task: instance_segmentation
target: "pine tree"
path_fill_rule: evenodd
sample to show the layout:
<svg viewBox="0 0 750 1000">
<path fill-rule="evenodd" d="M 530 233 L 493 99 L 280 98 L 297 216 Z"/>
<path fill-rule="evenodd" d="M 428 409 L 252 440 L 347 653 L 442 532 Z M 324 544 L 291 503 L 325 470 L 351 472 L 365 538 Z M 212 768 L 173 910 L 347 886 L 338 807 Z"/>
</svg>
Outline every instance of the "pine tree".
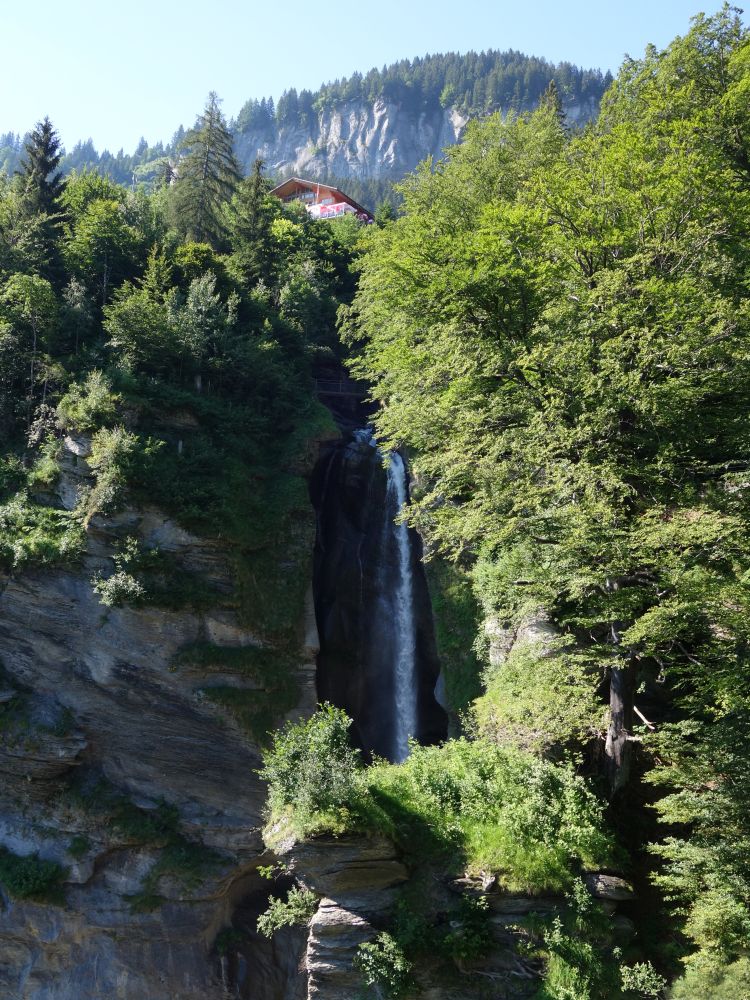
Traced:
<svg viewBox="0 0 750 1000">
<path fill-rule="evenodd" d="M 24 180 L 24 195 L 32 212 L 53 215 L 59 212 L 59 200 L 65 185 L 58 167 L 62 157 L 61 143 L 48 117 L 37 123 L 25 146 L 26 156 L 19 174 Z"/>
<path fill-rule="evenodd" d="M 180 144 L 180 152 L 184 154 L 177 167 L 178 180 L 175 186 L 175 203 L 178 225 L 190 238 L 199 242 L 208 242 L 217 247 L 225 241 L 225 228 L 222 218 L 222 209 L 231 197 L 240 179 L 240 170 L 233 151 L 233 139 L 220 108 L 220 101 L 215 92 L 210 92 L 204 111 Z"/>
<path fill-rule="evenodd" d="M 279 201 L 268 194 L 270 187 L 263 173 L 263 161 L 259 158 L 254 161 L 252 173 L 240 183 L 233 198 L 228 212 L 230 235 L 234 263 L 248 285 L 253 286 L 259 279 L 270 280 L 270 234 L 271 224 L 279 209 Z"/>
<path fill-rule="evenodd" d="M 562 129 L 567 129 L 567 121 L 561 96 L 554 79 L 551 79 L 539 102 L 540 107 L 548 109 L 554 113 Z"/>
</svg>

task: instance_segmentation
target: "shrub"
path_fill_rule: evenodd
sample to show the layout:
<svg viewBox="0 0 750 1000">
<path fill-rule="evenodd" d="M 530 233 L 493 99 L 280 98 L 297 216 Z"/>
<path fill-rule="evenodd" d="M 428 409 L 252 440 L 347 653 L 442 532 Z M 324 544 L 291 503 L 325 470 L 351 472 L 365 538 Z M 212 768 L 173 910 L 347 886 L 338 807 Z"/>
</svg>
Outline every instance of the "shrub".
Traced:
<svg viewBox="0 0 750 1000">
<path fill-rule="evenodd" d="M 364 827 L 378 829 L 390 836 L 418 860 L 431 855 L 459 869 L 496 872 L 504 887 L 522 891 L 548 890 L 562 891 L 570 887 L 579 867 L 601 867 L 613 861 L 614 846 L 605 828 L 600 804 L 571 767 L 545 762 L 523 751 L 497 746 L 484 740 L 452 740 L 439 747 L 413 747 L 410 757 L 401 765 L 379 763 L 364 774 L 367 794 L 361 796 L 357 807 Z"/>
<path fill-rule="evenodd" d="M 92 581 L 93 590 L 99 595 L 101 603 L 108 607 L 117 607 L 127 604 L 138 605 L 146 599 L 146 591 L 142 584 L 132 575 L 123 571 L 117 571 L 109 577 L 95 576 Z"/>
<path fill-rule="evenodd" d="M 317 909 L 318 901 L 314 893 L 306 889 L 295 886 L 290 889 L 287 895 L 287 899 L 272 898 L 266 911 L 257 918 L 257 931 L 270 939 L 276 930 L 288 926 L 306 925 L 312 917 Z"/>
<path fill-rule="evenodd" d="M 432 859 L 455 870 L 494 871 L 506 888 L 523 891 L 565 891 L 572 887 L 580 868 L 607 867 L 616 860 L 614 844 L 604 824 L 602 807 L 573 768 L 541 760 L 525 752 L 479 740 L 454 739 L 441 746 L 423 747 L 414 744 L 405 763 L 397 765 L 380 762 L 364 770 L 358 753 L 348 746 L 349 719 L 343 711 L 326 704 L 308 721 L 289 725 L 275 736 L 261 773 L 270 785 L 271 820 L 288 813 L 297 836 L 322 831 L 362 830 L 387 835 L 418 863 Z"/>
<path fill-rule="evenodd" d="M 395 1000 L 404 996 L 413 984 L 411 963 L 407 959 L 402 948 L 393 936 L 386 932 L 380 932 L 373 941 L 359 944 L 353 965 L 359 972 L 365 984 L 376 991 L 379 996 Z"/>
<path fill-rule="evenodd" d="M 629 966 L 622 966 L 621 971 L 622 986 L 624 990 L 634 993 L 640 997 L 657 998 L 663 995 L 667 984 L 665 979 L 656 972 L 651 963 L 645 962 Z"/>
<path fill-rule="evenodd" d="M 12 455 L 0 456 L 0 501 L 11 495 L 12 495 L 20 489 L 26 477 L 26 474 L 23 463 L 17 455 Z"/>
<path fill-rule="evenodd" d="M 27 482 L 31 488 L 50 487 L 56 482 L 59 475 L 59 466 L 58 461 L 60 445 L 55 436 L 49 435 L 40 448 L 36 461 L 28 473 Z"/>
<path fill-rule="evenodd" d="M 76 561 L 83 553 L 85 546 L 85 535 L 81 525 L 69 512 L 56 510 L 33 503 L 24 493 L 20 493 L 0 507 L 0 565 L 8 570 L 21 569 L 31 566 L 46 566 L 68 564 Z"/>
<path fill-rule="evenodd" d="M 114 421 L 121 397 L 112 391 L 111 382 L 100 370 L 93 370 L 87 376 L 83 385 L 73 382 L 57 406 L 57 416 L 59 424 L 62 428 L 88 432 L 94 431 L 103 426 Z"/>
<path fill-rule="evenodd" d="M 344 822 L 355 792 L 355 778 L 361 766 L 359 753 L 349 746 L 348 733 L 351 722 L 345 712 L 326 703 L 308 720 L 298 723 L 289 723 L 273 737 L 272 746 L 264 757 L 264 767 L 260 774 L 270 785 L 270 805 L 272 813 L 281 812 L 290 806 L 298 829 L 311 828 L 317 818 L 323 825 Z"/>
<path fill-rule="evenodd" d="M 561 748 L 575 747 L 591 740 L 603 727 L 603 710 L 597 698 L 598 673 L 582 658 L 574 656 L 560 648 L 563 640 L 557 640 L 557 648 L 531 642 L 513 650 L 499 669 L 490 669 L 486 676 L 487 687 L 485 692 L 475 703 L 475 715 L 481 733 L 497 743 L 523 747 L 535 753 L 559 756 Z"/>
<path fill-rule="evenodd" d="M 124 427 L 120 426 L 111 429 L 102 429 L 96 432 L 92 440 L 91 453 L 88 461 L 97 481 L 85 498 L 85 509 L 86 521 L 98 513 L 110 513 L 117 509 L 121 502 L 130 469 L 139 445 L 137 436 L 126 431 Z"/>
<path fill-rule="evenodd" d="M 476 897 L 464 896 L 461 900 L 457 920 L 453 921 L 454 926 L 447 936 L 445 943 L 450 954 L 459 961 L 469 961 L 479 958 L 487 953 L 492 945 L 492 934 L 489 919 L 489 905 L 485 896 Z"/>
<path fill-rule="evenodd" d="M 66 871 L 56 862 L 39 858 L 38 854 L 27 856 L 19 856 L 0 846 L 0 881 L 11 896 L 16 898 L 59 902 L 62 895 L 62 884 Z"/>
</svg>

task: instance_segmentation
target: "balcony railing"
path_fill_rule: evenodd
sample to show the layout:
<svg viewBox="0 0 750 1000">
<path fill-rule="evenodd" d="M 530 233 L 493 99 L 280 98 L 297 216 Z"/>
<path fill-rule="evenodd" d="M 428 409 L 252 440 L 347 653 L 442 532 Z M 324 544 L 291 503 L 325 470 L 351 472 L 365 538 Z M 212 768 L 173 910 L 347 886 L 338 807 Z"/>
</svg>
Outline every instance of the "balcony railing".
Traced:
<svg viewBox="0 0 750 1000">
<path fill-rule="evenodd" d="M 357 214 L 355 209 L 347 203 L 335 203 L 329 204 L 306 205 L 307 210 L 314 218 L 323 219 L 335 218 L 347 214 Z"/>
</svg>

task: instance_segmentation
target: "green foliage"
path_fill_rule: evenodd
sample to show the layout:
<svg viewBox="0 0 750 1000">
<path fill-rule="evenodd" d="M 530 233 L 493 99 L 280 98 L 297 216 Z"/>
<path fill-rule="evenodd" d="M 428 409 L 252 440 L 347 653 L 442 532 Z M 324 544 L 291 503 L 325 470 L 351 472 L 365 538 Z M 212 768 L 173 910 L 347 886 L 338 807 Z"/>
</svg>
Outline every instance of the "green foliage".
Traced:
<svg viewBox="0 0 750 1000">
<path fill-rule="evenodd" d="M 692 1000 L 696 997 L 703 997 L 707 1000 L 743 1000 L 750 992 L 750 959 L 744 957 L 729 964 L 710 959 L 692 964 L 686 975 L 674 984 L 669 994 L 670 1000 Z"/>
<path fill-rule="evenodd" d="M 24 466 L 21 460 L 18 456 L 11 453 L 0 458 L 0 500 L 4 500 L 18 491 L 24 482 L 26 477 Z"/>
<path fill-rule="evenodd" d="M 175 610 L 187 607 L 198 609 L 209 606 L 217 597 L 216 592 L 196 574 L 184 569 L 173 556 L 154 547 L 149 549 L 143 548 L 136 538 L 129 536 L 121 541 L 112 557 L 116 572 L 106 577 L 96 574 L 92 580 L 93 589 L 100 595 L 101 603 L 110 607 L 128 604 L 139 606 L 146 603 Z"/>
<path fill-rule="evenodd" d="M 495 871 L 502 885 L 516 891 L 561 891 L 569 887 L 579 867 L 592 868 L 612 863 L 617 858 L 611 838 L 606 829 L 601 808 L 582 780 L 567 766 L 549 764 L 518 750 L 499 747 L 488 742 L 457 739 L 438 747 L 413 747 L 410 757 L 401 765 L 377 764 L 365 772 L 362 783 L 366 790 L 357 803 L 359 822 L 367 829 L 376 829 L 394 838 L 408 855 L 420 860 L 430 856 L 449 865 L 452 870 Z"/>
<path fill-rule="evenodd" d="M 121 399 L 120 395 L 113 392 L 111 382 L 102 371 L 95 369 L 87 373 L 82 384 L 73 382 L 57 405 L 57 417 L 62 428 L 85 432 L 92 432 L 114 422 Z"/>
<path fill-rule="evenodd" d="M 347 735 L 351 722 L 344 711 L 326 703 L 308 720 L 297 723 L 287 723 L 283 729 L 273 734 L 271 747 L 264 753 L 264 766 L 259 775 L 269 784 L 269 809 L 272 817 L 292 809 L 296 828 L 308 830 L 311 826 L 344 823 L 352 802 L 356 775 L 361 767 L 359 752 L 350 747 Z"/>
<path fill-rule="evenodd" d="M 650 965 L 644 964 L 632 973 L 620 967 L 621 951 L 609 940 L 601 906 L 592 899 L 582 882 L 578 881 L 571 886 L 567 908 L 562 915 L 557 915 L 542 922 L 540 951 L 545 963 L 541 987 L 534 1000 L 614 1000 L 623 996 L 620 985 L 627 980 L 647 986 L 657 980 Z"/>
<path fill-rule="evenodd" d="M 11 896 L 18 899 L 29 899 L 41 902 L 62 902 L 63 896 L 62 885 L 66 872 L 60 865 L 53 861 L 42 859 L 37 855 L 19 856 L 0 846 L 0 882 Z"/>
<path fill-rule="evenodd" d="M 289 890 L 286 900 L 274 897 L 270 899 L 268 908 L 257 918 L 257 928 L 258 932 L 269 938 L 273 936 L 274 932 L 286 926 L 306 925 L 315 913 L 318 905 L 318 899 L 313 892 L 295 885 Z"/>
<path fill-rule="evenodd" d="M 60 511 L 34 503 L 22 491 L 0 506 L 0 565 L 7 570 L 19 570 L 33 566 L 73 565 L 83 554 L 85 547 L 85 536 L 80 522 L 68 512 Z"/>
<path fill-rule="evenodd" d="M 663 996 L 667 983 L 665 979 L 657 973 L 649 962 L 621 967 L 621 978 L 623 990 L 640 997 L 646 997 L 657 998 Z"/>
<path fill-rule="evenodd" d="M 165 844 L 178 834 L 179 816 L 176 808 L 162 802 L 156 809 L 148 810 L 137 807 L 129 800 L 117 795 L 107 794 L 105 789 L 104 801 L 98 804 L 111 809 L 111 824 L 118 833 L 129 841 L 140 844 Z"/>
<path fill-rule="evenodd" d="M 583 744 L 603 730 L 603 709 L 597 698 L 597 689 L 600 679 L 595 666 L 586 662 L 585 658 L 572 656 L 564 650 L 564 639 L 552 644 L 527 643 L 514 647 L 500 667 L 487 669 L 486 690 L 475 703 L 475 716 L 480 733 L 498 743 L 523 747 L 535 753 L 556 754 Z"/>
<path fill-rule="evenodd" d="M 400 218 L 367 233 L 358 294 L 348 315 L 347 336 L 359 351 L 353 370 L 373 385 L 378 440 L 409 448 L 417 486 L 409 515 L 434 551 L 470 564 L 484 615 L 514 630 L 540 612 L 551 620 L 561 639 L 552 655 L 524 648 L 487 676 L 488 691 L 477 703 L 480 730 L 493 738 L 549 752 L 581 752 L 603 726 L 597 703 L 608 687 L 612 711 L 603 754 L 611 795 L 622 795 L 637 748 L 628 716 L 643 696 L 657 725 L 658 812 L 670 835 L 655 848 L 661 859 L 657 880 L 696 950 L 686 964 L 686 982 L 703 967 L 732 969 L 748 949 L 747 678 L 750 511 L 747 504 L 749 349 L 747 283 L 750 178 L 747 135 L 748 33 L 738 10 L 726 4 L 715 14 L 696 16 L 689 32 L 662 52 L 650 47 L 641 60 L 626 60 L 594 126 L 569 135 L 552 94 L 533 115 L 492 117 L 467 128 L 465 140 L 439 164 L 425 164 L 403 186 Z M 574 941 L 559 995 L 585 993 Z M 630 774 L 649 769 L 648 750 Z"/>
<path fill-rule="evenodd" d="M 143 248 L 143 236 L 136 227 L 128 223 L 119 200 L 112 198 L 97 198 L 89 202 L 79 217 L 75 218 L 70 236 L 64 247 L 66 262 L 70 270 L 98 300 L 103 307 L 109 302 L 113 290 L 123 281 L 136 273 L 138 257 Z"/>
<path fill-rule="evenodd" d="M 23 164 L 22 173 L 24 196 L 33 211 L 54 215 L 59 209 L 58 201 L 64 189 L 64 183 L 58 168 L 63 155 L 61 143 L 48 117 L 38 122 L 25 145 L 26 158 Z"/>
<path fill-rule="evenodd" d="M 684 930 L 698 950 L 686 960 L 688 982 L 705 980 L 707 968 L 719 979 L 722 966 L 729 966 L 745 955 L 750 944 L 750 788 L 747 764 L 747 742 L 750 737 L 750 717 L 746 711 L 737 709 L 723 714 L 706 727 L 693 720 L 667 726 L 650 742 L 662 762 L 647 777 L 668 792 L 657 804 L 661 819 L 674 830 L 687 826 L 690 831 L 689 837 L 672 835 L 651 849 L 667 862 L 654 879 L 685 914 Z"/>
<path fill-rule="evenodd" d="M 216 93 L 210 92 L 203 112 L 192 129 L 186 134 L 179 147 L 183 155 L 178 168 L 177 181 L 174 187 L 175 220 L 180 230 L 194 240 L 219 245 L 224 239 L 225 229 L 222 213 L 223 206 L 230 198 L 240 178 L 239 168 L 234 157 L 232 138 L 220 109 L 220 101 Z"/>
<path fill-rule="evenodd" d="M 358 947 L 353 964 L 360 974 L 365 985 L 376 991 L 376 995 L 397 1000 L 407 994 L 413 984 L 411 963 L 407 960 L 401 947 L 392 935 L 382 930 L 373 941 L 361 943 Z"/>
<path fill-rule="evenodd" d="M 101 603 L 108 607 L 119 607 L 126 604 L 135 605 L 143 603 L 147 595 L 145 588 L 133 575 L 122 570 L 118 570 L 108 577 L 95 576 L 92 580 L 93 590 L 99 595 Z"/>
<path fill-rule="evenodd" d="M 103 428 L 94 433 L 91 444 L 91 453 L 87 460 L 95 478 L 95 485 L 82 498 L 79 504 L 84 514 L 86 523 L 95 515 L 101 513 L 112 513 L 122 505 L 130 471 L 138 453 L 139 440 L 136 435 L 129 432 L 122 426 L 117 426 L 111 429 Z"/>
<path fill-rule="evenodd" d="M 480 609 L 473 593 L 471 581 L 467 572 L 461 565 L 437 559 L 426 564 L 434 617 L 436 638 L 444 676 L 446 696 L 449 707 L 455 713 L 464 712 L 482 691 L 481 679 L 482 667 L 474 648 L 475 640 L 479 629 Z"/>
<path fill-rule="evenodd" d="M 310 720 L 285 726 L 264 756 L 263 778 L 269 782 L 270 823 L 266 834 L 273 840 L 275 821 L 285 816 L 299 836 L 322 830 L 363 830 L 382 833 L 392 838 L 408 856 L 421 863 L 430 857 L 454 870 L 494 871 L 508 889 L 561 891 L 569 887 L 578 868 L 604 866 L 616 858 L 612 842 L 605 829 L 601 807 L 581 779 L 568 767 L 547 763 L 515 749 L 499 747 L 485 741 L 452 740 L 440 747 L 413 747 L 410 757 L 400 766 L 379 762 L 363 771 L 357 753 L 349 747 L 347 735 L 350 721 L 342 711 L 326 704 Z"/>
<path fill-rule="evenodd" d="M 59 465 L 60 443 L 53 435 L 49 435 L 38 449 L 36 458 L 33 465 L 28 471 L 26 478 L 28 486 L 33 490 L 53 487 L 59 476 L 60 470 Z"/>
<path fill-rule="evenodd" d="M 486 897 L 473 897 L 462 897 L 457 919 L 452 922 L 452 928 L 445 939 L 445 944 L 450 955 L 459 962 L 471 961 L 486 955 L 493 945 L 492 931 L 489 921 L 489 907 Z"/>
</svg>

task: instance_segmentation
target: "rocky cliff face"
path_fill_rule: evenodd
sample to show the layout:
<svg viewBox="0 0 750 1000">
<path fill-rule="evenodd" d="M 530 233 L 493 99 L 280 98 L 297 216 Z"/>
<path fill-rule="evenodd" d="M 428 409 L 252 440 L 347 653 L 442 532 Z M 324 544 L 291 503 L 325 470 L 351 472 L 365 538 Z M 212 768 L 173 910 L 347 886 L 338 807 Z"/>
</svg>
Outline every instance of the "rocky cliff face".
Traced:
<svg viewBox="0 0 750 1000">
<path fill-rule="evenodd" d="M 206 668 L 180 657 L 184 649 L 208 647 L 232 652 L 267 646 L 238 617 L 231 554 L 219 539 L 194 537 L 155 509 L 128 509 L 114 517 L 92 519 L 83 563 L 69 569 L 37 570 L 0 579 L 0 867 L 27 858 L 22 891 L 53 861 L 63 880 L 50 901 L 0 894 L 0 996 L 12 1000 L 215 1000 L 226 996 L 217 937 L 264 887 L 255 870 L 264 851 L 259 831 L 265 791 L 257 773 L 261 758 L 255 739 L 228 713 L 204 696 L 207 680 L 251 698 L 264 686 L 228 661 L 208 678 Z M 104 607 L 91 586 L 96 573 L 111 573 L 114 542 L 125 534 L 168 555 L 178 572 L 200 578 L 214 596 L 200 608 Z M 315 631 L 311 608 L 307 622 L 300 620 L 296 664 L 287 667 L 298 692 L 295 714 L 314 709 Z M 73 505 L 79 483 L 86 480 L 86 442 L 69 439 L 58 494 L 64 505 Z M 309 564 L 285 566 L 285 572 L 309 575 Z M 314 519 L 310 511 L 306 552 L 312 551 Z"/>
<path fill-rule="evenodd" d="M 539 919 L 563 913 L 567 902 L 561 897 L 536 897 L 503 893 L 493 878 L 464 878 L 453 882 L 436 871 L 410 886 L 415 874 L 406 867 L 391 842 L 383 837 L 320 837 L 301 843 L 280 843 L 279 853 L 300 882 L 319 896 L 318 908 L 307 930 L 304 964 L 308 981 L 307 1000 L 351 1000 L 362 990 L 361 980 L 352 965 L 359 945 L 375 938 L 379 930 L 390 926 L 400 892 L 418 894 L 421 917 L 432 925 L 448 927 L 455 933 L 462 934 L 461 918 L 456 916 L 459 901 L 467 896 L 485 899 L 491 947 L 483 957 L 464 961 L 445 954 L 424 954 L 414 967 L 415 995 L 423 1000 L 526 1000 L 537 993 L 541 971 L 540 960 L 529 957 L 529 944 L 539 940 Z M 633 923 L 616 910 L 633 899 L 632 889 L 621 877 L 593 874 L 586 876 L 587 891 L 602 905 L 602 919 L 609 922 L 608 934 L 621 945 L 633 935 Z M 296 1000 L 293 993 L 278 993 L 279 1000 Z"/>
<path fill-rule="evenodd" d="M 440 955 L 429 956 L 414 970 L 423 1000 L 481 1000 L 491 987 L 493 996 L 523 1000 L 537 989 L 539 967 L 525 958 L 528 913 L 549 913 L 564 905 L 561 899 L 533 899 L 501 893 L 492 879 L 453 883 L 440 871 L 421 881 L 387 839 L 321 837 L 302 844 L 275 835 L 276 856 L 265 849 L 261 835 L 265 790 L 256 773 L 261 761 L 258 743 L 233 713 L 205 697 L 207 682 L 252 699 L 264 695 L 263 680 L 240 669 L 237 652 L 274 649 L 239 616 L 231 553 L 220 539 L 194 536 L 154 508 L 131 508 L 111 517 L 94 517 L 89 526 L 85 558 L 75 567 L 0 576 L 0 886 L 8 884 L 8 863 L 23 866 L 10 875 L 24 892 L 0 893 L 0 998 L 19 1000 L 351 1000 L 363 985 L 352 963 L 359 945 L 391 925 L 399 892 L 418 893 L 430 923 L 450 925 L 466 892 L 487 896 L 493 945 L 490 955 L 468 965 Z M 91 585 L 96 573 L 111 573 L 115 543 L 125 535 L 166 554 L 181 573 L 200 578 L 214 596 L 198 607 L 105 607 Z M 280 660 L 273 673 L 287 669 L 298 695 L 288 715 L 306 715 L 314 709 L 317 632 L 311 594 L 299 616 L 295 658 Z M 257 933 L 256 922 L 272 894 L 281 895 L 295 880 L 315 893 L 318 906 L 309 926 L 282 929 L 269 941 Z M 60 503 L 70 508 L 87 477 L 87 440 L 69 438 L 57 491 Z M 630 896 L 627 885 L 608 876 L 592 876 L 590 890 L 610 907 Z M 304 529 L 307 559 L 285 564 L 285 572 L 309 576 L 314 537 L 313 506 Z M 226 653 L 210 665 L 183 654 L 197 647 Z M 288 867 L 274 885 L 259 870 L 280 860 Z M 628 935 L 633 929 L 625 918 L 612 917 L 612 934 Z M 26 893 L 50 869 L 58 875 L 40 892 Z M 497 633 L 494 652 L 501 657 L 510 638 Z M 339 486 L 341 504 L 353 500 L 343 479 Z M 535 622 L 528 629 L 533 638 L 544 625 Z"/>
<path fill-rule="evenodd" d="M 321 111 L 314 129 L 281 127 L 276 134 L 246 133 L 236 136 L 236 149 L 242 162 L 249 164 L 259 155 L 263 159 L 270 174 L 285 175 L 295 174 L 314 178 L 327 176 L 400 179 L 428 155 L 440 156 L 444 148 L 459 141 L 469 119 L 454 109 L 447 109 L 431 114 L 415 114 L 403 111 L 398 105 L 377 99 L 372 104 L 352 100 Z"/>
<path fill-rule="evenodd" d="M 408 112 L 396 103 L 378 99 L 373 102 L 355 101 L 344 102 L 321 111 L 312 129 L 284 126 L 272 132 L 246 132 L 235 135 L 236 154 L 247 168 L 259 155 L 264 161 L 269 174 L 280 176 L 299 175 L 311 178 L 340 177 L 401 179 L 428 156 L 440 158 L 446 148 L 460 141 L 469 119 L 467 114 L 453 107 L 420 113 Z M 567 119 L 574 124 L 583 123 L 597 114 L 598 104 L 594 102 L 584 105 L 572 105 L 566 108 Z"/>
</svg>

